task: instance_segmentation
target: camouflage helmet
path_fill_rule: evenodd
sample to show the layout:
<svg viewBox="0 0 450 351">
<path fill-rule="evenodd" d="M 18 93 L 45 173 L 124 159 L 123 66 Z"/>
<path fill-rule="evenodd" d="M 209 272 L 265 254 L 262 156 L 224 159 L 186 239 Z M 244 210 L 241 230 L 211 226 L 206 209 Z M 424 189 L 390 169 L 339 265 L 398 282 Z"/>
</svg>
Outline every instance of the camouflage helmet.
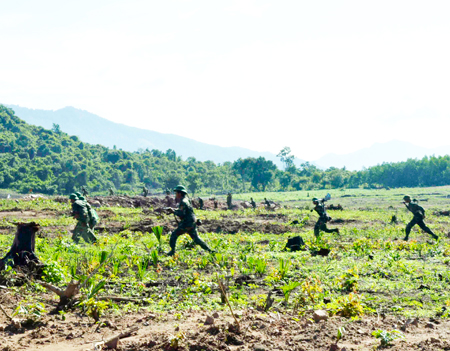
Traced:
<svg viewBox="0 0 450 351">
<path fill-rule="evenodd" d="M 73 200 L 77 200 L 78 198 L 78 197 L 75 193 L 71 193 L 73 194 L 70 194 L 69 199 Z"/>
<path fill-rule="evenodd" d="M 83 196 L 78 196 L 78 199 L 84 201 L 87 199 Z"/>
<path fill-rule="evenodd" d="M 176 192 L 180 192 L 186 194 L 187 194 L 187 192 L 186 188 L 182 185 L 180 185 L 176 186 L 173 190 Z"/>
<path fill-rule="evenodd" d="M 407 201 L 405 200 L 411 200 L 411 197 L 409 195 L 405 195 L 403 198 L 403 200 Z"/>
<path fill-rule="evenodd" d="M 75 192 L 74 194 L 79 198 L 83 195 L 79 192 Z"/>
<path fill-rule="evenodd" d="M 317 198 L 315 196 L 312 200 L 312 202 L 317 202 L 320 200 Z"/>
</svg>

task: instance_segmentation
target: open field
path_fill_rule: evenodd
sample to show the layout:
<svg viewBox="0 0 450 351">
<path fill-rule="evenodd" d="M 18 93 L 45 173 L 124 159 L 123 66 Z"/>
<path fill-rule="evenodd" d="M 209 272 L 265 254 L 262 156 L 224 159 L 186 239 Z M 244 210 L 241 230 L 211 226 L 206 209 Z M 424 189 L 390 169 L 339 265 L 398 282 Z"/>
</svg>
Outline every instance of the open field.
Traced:
<svg viewBox="0 0 450 351">
<path fill-rule="evenodd" d="M 448 316 L 450 305 L 449 274 L 450 256 L 450 217 L 433 214 L 439 210 L 450 210 L 450 187 L 433 188 L 331 191 L 331 204 L 343 206 L 343 211 L 327 211 L 333 219 L 327 226 L 340 228 L 340 235 L 324 233 L 319 241 L 314 238 L 313 228 L 318 215 L 310 212 L 312 197 L 323 197 L 328 191 L 236 194 L 235 200 L 248 200 L 251 196 L 258 202 L 266 198 L 282 204 L 278 210 L 268 210 L 262 205 L 257 209 L 195 211 L 204 224 L 199 229 L 201 236 L 219 253 L 209 254 L 192 245 L 187 234 L 179 239 L 175 257 L 166 257 L 163 252 L 168 251 L 168 235 L 162 237 L 162 249 L 151 228 L 161 226 L 165 235 L 176 226 L 174 218 L 147 207 L 124 207 L 115 200 L 97 210 L 101 219 L 97 232 L 99 243 L 74 245 L 69 237 L 76 221 L 70 217 L 70 205 L 49 199 L 25 200 L 0 200 L 0 258 L 10 249 L 17 222 L 38 222 L 41 226 L 36 245 L 38 257 L 46 264 L 41 280 L 64 288 L 71 279 L 83 281 L 92 273 L 78 298 L 81 304 L 62 312 L 55 311 L 59 298 L 19 270 L 8 270 L 0 276 L 0 304 L 9 315 L 17 312 L 16 318 L 31 320 L 17 329 L 0 311 L 0 350 L 93 350 L 96 342 L 134 326 L 140 328 L 122 343 L 121 350 L 345 350 L 372 350 L 380 346 L 381 340 L 371 334 L 377 330 L 393 331 L 403 329 L 404 338 L 388 344 L 389 350 L 450 350 L 450 333 Z M 417 197 L 427 212 L 426 224 L 441 237 L 437 244 L 415 227 L 408 243 L 403 241 L 405 226 L 412 216 L 400 202 L 404 193 Z M 288 238 L 299 235 L 306 241 L 307 249 L 298 252 L 283 251 Z M 312 313 L 317 310 L 326 310 L 329 319 L 316 324 Z M 214 325 L 205 324 L 206 317 L 214 315 Z M 330 249 L 329 255 L 319 256 L 320 249 Z M 226 299 L 221 293 L 219 281 L 225 285 Z M 390 224 L 393 214 L 399 219 L 397 224 Z M 236 315 L 238 328 L 226 300 Z"/>
</svg>

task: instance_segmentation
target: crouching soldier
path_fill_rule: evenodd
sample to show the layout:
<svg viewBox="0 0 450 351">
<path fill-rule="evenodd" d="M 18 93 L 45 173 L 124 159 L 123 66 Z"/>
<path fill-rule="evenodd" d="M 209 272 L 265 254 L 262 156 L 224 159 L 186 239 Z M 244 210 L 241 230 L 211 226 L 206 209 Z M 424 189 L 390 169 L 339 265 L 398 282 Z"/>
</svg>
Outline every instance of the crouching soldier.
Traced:
<svg viewBox="0 0 450 351">
<path fill-rule="evenodd" d="M 92 231 L 90 221 L 90 215 L 85 201 L 79 199 L 76 194 L 70 194 L 70 200 L 72 204 L 72 213 L 73 217 L 77 219 L 77 223 L 74 229 L 72 237 L 75 243 L 79 243 L 81 237 L 88 243 L 96 243 L 97 239 Z"/>
<path fill-rule="evenodd" d="M 313 210 L 310 211 L 316 211 L 319 216 L 319 218 L 315 225 L 314 230 L 314 235 L 319 238 L 320 232 L 321 231 L 323 231 L 327 233 L 331 233 L 335 232 L 335 233 L 339 234 L 339 229 L 335 228 L 336 229 L 328 229 L 326 223 L 331 219 L 327 214 L 325 208 L 325 203 L 323 199 L 322 201 L 317 198 L 313 198 L 312 201 L 315 206 Z"/>
<path fill-rule="evenodd" d="M 414 214 L 413 218 L 407 225 L 405 229 L 406 235 L 404 239 L 406 242 L 409 238 L 409 235 L 412 228 L 414 226 L 417 224 L 423 231 L 429 234 L 436 240 L 438 239 L 438 236 L 432 232 L 430 228 L 426 226 L 423 220 L 425 217 L 425 210 L 420 206 L 418 204 L 411 201 L 411 197 L 407 195 L 403 197 L 404 202 L 403 202 L 408 210 Z"/>
<path fill-rule="evenodd" d="M 178 209 L 176 210 L 171 209 L 168 211 L 173 213 L 182 220 L 178 223 L 178 228 L 174 230 L 171 234 L 169 242 L 171 249 L 168 255 L 171 256 L 175 254 L 176 244 L 178 237 L 186 233 L 191 237 L 195 244 L 199 245 L 203 249 L 209 252 L 213 252 L 205 242 L 198 235 L 196 218 L 194 212 L 193 207 L 189 198 L 186 190 L 184 186 L 180 185 L 174 188 L 176 195 L 176 202 L 178 202 Z"/>
</svg>

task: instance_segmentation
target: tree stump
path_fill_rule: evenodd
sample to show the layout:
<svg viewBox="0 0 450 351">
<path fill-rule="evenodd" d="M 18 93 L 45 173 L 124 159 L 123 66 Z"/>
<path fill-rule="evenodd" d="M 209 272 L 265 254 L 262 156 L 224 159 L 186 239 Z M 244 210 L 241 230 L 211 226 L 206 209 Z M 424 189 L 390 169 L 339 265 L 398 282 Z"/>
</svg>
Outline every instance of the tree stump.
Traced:
<svg viewBox="0 0 450 351">
<path fill-rule="evenodd" d="M 0 260 L 0 271 L 5 269 L 6 264 L 13 266 L 28 266 L 30 262 L 39 263 L 39 260 L 35 253 L 35 237 L 36 233 L 40 228 L 39 224 L 32 222 L 30 223 L 18 223 L 16 235 L 10 250 L 3 259 Z"/>
</svg>

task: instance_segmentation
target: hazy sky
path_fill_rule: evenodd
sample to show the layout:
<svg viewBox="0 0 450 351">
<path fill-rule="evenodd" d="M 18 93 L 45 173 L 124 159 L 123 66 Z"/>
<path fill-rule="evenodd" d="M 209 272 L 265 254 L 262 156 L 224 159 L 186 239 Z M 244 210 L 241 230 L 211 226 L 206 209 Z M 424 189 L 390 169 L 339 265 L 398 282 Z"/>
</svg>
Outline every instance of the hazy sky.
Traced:
<svg viewBox="0 0 450 351">
<path fill-rule="evenodd" d="M 297 157 L 312 160 L 330 152 L 347 153 L 375 143 L 398 139 L 429 147 L 449 145 L 450 115 L 450 1 L 376 1 L 228 0 L 146 0 L 8 1 L 0 0 L 0 102 L 42 109 L 58 109 L 69 105 L 83 109 L 113 121 L 143 128 L 186 136 L 201 141 L 224 146 L 240 146 L 262 151 L 278 152 L 283 146 L 290 146 Z"/>
</svg>

